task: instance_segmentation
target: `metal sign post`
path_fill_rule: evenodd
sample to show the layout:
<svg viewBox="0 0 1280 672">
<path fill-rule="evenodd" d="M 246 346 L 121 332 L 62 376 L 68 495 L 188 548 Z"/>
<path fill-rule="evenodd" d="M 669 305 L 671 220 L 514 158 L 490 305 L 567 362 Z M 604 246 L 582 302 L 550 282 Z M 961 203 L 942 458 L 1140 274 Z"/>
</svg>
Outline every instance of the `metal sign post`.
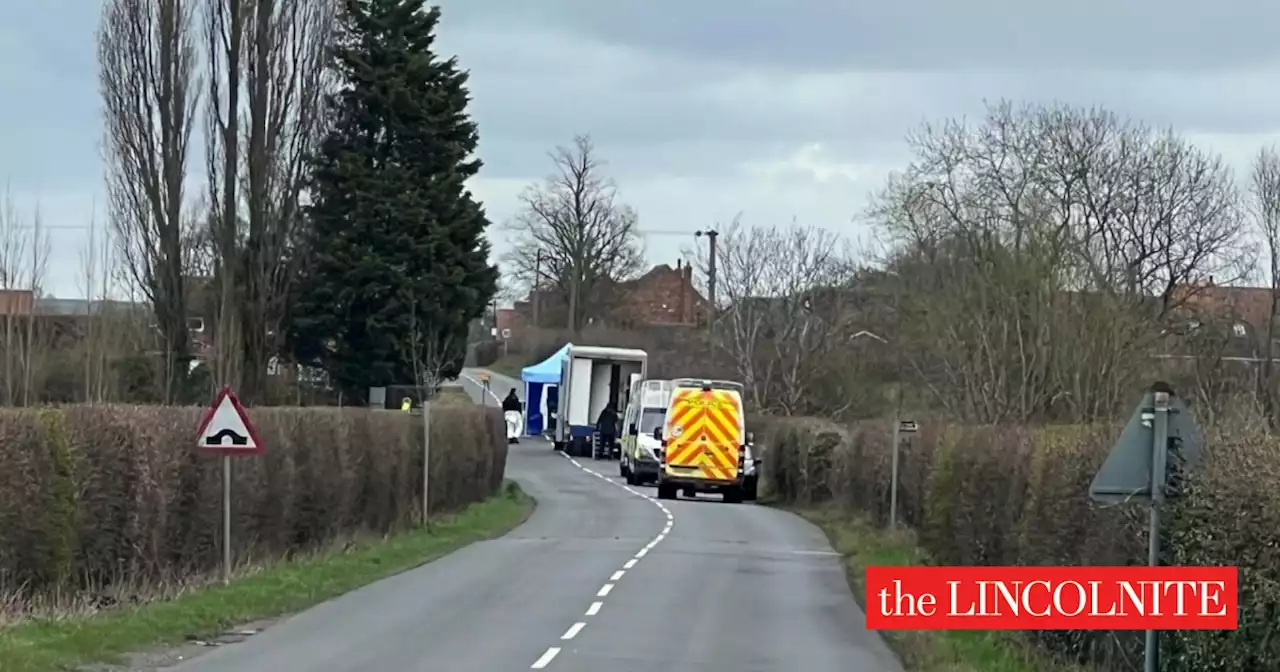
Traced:
<svg viewBox="0 0 1280 672">
<path fill-rule="evenodd" d="M 223 537 L 222 542 L 223 557 L 222 562 L 222 577 L 224 584 L 230 582 L 233 566 L 232 540 L 231 533 L 232 509 L 231 505 L 232 491 L 232 459 L 230 454 L 223 454 L 222 460 L 223 499 L 222 516 Z"/>
<path fill-rule="evenodd" d="M 224 583 L 229 583 L 233 568 L 232 519 L 232 458 L 236 456 L 259 455 L 265 452 L 265 446 L 240 402 L 230 387 L 223 387 L 207 411 L 197 431 L 197 448 L 205 452 L 222 456 L 222 578 Z"/>
<path fill-rule="evenodd" d="M 900 447 L 900 433 L 901 423 L 895 419 L 892 435 L 891 459 L 889 528 L 897 529 L 897 496 Z"/>
<path fill-rule="evenodd" d="M 916 422 L 907 420 L 895 421 L 893 432 L 891 462 L 890 507 L 890 520 L 889 524 L 891 529 L 897 529 L 897 513 L 899 478 L 899 471 L 902 434 L 910 434 L 919 431 Z"/>
<path fill-rule="evenodd" d="M 422 497 L 422 519 L 424 525 L 429 525 L 430 505 L 429 497 L 430 491 L 429 485 L 430 477 L 430 432 L 431 402 L 425 398 L 422 403 L 423 421 L 423 447 L 424 461 Z"/>
<path fill-rule="evenodd" d="M 1169 406 L 1171 390 L 1153 390 L 1153 439 L 1151 448 L 1152 460 L 1151 483 L 1151 500 L 1149 510 L 1149 534 L 1148 565 L 1154 567 L 1159 565 L 1160 543 L 1160 508 L 1164 502 L 1167 477 Z M 1158 630 L 1147 630 L 1145 634 L 1145 672 L 1159 672 L 1159 649 Z"/>
<path fill-rule="evenodd" d="M 1161 507 L 1166 499 L 1169 475 L 1169 459 L 1176 459 L 1179 467 L 1194 466 L 1200 459 L 1204 438 L 1189 410 L 1166 382 L 1154 383 L 1135 410 L 1091 484 L 1089 494 L 1093 501 L 1110 504 L 1125 504 L 1131 502 L 1146 502 L 1149 508 L 1148 566 L 1158 566 L 1160 559 L 1160 523 Z M 1147 630 L 1145 636 L 1144 672 L 1159 672 L 1159 631 Z"/>
</svg>

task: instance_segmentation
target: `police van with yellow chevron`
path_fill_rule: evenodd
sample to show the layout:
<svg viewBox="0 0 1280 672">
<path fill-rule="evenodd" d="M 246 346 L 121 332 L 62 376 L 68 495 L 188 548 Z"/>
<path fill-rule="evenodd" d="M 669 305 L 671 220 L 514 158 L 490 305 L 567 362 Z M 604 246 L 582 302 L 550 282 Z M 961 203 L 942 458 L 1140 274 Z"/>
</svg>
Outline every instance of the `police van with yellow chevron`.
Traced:
<svg viewBox="0 0 1280 672">
<path fill-rule="evenodd" d="M 756 472 L 759 462 L 750 452 L 751 437 L 745 430 L 745 417 L 743 405 L 743 386 L 738 382 L 716 380 L 676 379 L 673 383 L 663 426 L 654 430 L 653 436 L 660 442 L 657 488 L 658 499 L 674 499 L 682 492 L 687 498 L 703 493 L 721 493 L 725 502 L 736 503 L 756 497 Z"/>
</svg>

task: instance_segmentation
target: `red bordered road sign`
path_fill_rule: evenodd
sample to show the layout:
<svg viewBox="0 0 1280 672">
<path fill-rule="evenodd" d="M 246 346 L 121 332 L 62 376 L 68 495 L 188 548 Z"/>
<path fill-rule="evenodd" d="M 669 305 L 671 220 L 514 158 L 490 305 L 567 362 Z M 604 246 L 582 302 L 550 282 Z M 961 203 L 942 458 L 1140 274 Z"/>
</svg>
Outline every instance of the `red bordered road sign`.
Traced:
<svg viewBox="0 0 1280 672">
<path fill-rule="evenodd" d="M 244 408 L 230 387 L 223 387 L 209 408 L 199 427 L 197 443 L 201 451 L 223 455 L 257 455 L 265 452 L 265 447 L 255 428 L 249 419 Z"/>
</svg>

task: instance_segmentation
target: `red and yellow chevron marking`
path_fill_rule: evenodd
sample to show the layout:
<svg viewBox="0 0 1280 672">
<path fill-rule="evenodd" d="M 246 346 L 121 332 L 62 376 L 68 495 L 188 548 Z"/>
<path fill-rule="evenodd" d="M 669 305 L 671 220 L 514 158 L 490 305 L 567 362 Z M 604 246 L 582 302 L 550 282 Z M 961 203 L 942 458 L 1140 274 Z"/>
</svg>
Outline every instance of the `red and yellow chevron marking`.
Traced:
<svg viewBox="0 0 1280 672">
<path fill-rule="evenodd" d="M 672 397 L 671 409 L 664 434 L 668 437 L 666 463 L 677 466 L 697 468 L 700 473 L 687 475 L 710 479 L 729 480 L 736 476 L 741 440 L 741 401 L 737 394 L 728 390 L 705 390 L 683 388 L 675 391 Z M 675 428 L 681 428 L 680 435 L 676 437 Z"/>
</svg>

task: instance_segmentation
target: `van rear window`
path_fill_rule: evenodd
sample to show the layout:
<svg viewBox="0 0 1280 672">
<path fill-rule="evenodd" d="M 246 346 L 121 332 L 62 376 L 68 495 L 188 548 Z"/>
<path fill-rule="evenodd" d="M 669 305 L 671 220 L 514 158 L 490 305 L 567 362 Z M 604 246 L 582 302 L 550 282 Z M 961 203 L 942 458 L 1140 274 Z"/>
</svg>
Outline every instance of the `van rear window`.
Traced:
<svg viewBox="0 0 1280 672">
<path fill-rule="evenodd" d="M 665 409 L 647 408 L 642 412 L 639 429 L 640 433 L 645 434 L 650 434 L 655 430 L 662 427 L 665 417 Z"/>
</svg>

